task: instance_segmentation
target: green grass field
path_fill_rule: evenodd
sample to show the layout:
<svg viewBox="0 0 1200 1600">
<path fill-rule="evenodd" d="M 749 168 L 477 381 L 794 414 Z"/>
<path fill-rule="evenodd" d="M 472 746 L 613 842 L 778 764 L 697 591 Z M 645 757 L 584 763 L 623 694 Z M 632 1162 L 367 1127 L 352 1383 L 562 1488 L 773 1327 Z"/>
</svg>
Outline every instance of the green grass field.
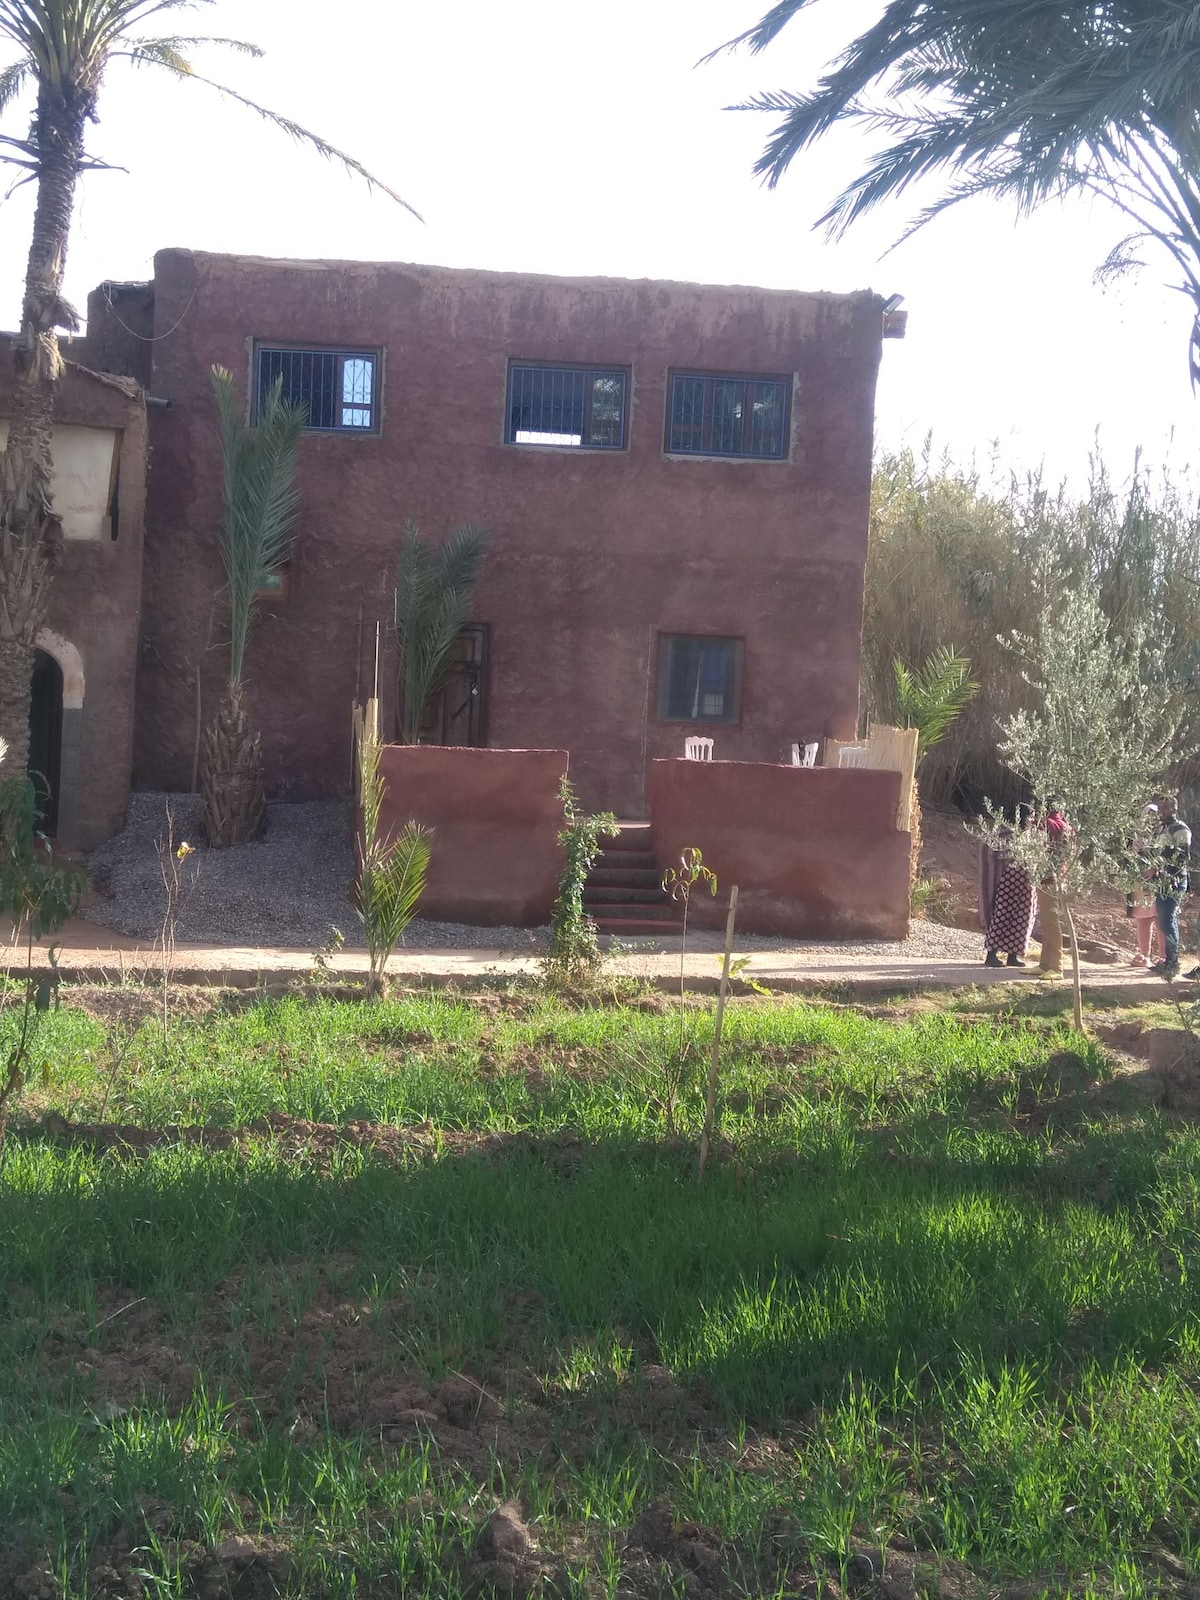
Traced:
<svg viewBox="0 0 1200 1600">
<path fill-rule="evenodd" d="M 739 1001 L 727 1016 L 721 1135 L 707 1185 L 696 1187 L 699 1067 L 669 1136 L 661 1114 L 664 1067 L 678 1044 L 678 1017 L 658 998 L 581 1010 L 530 996 L 410 997 L 370 1004 L 290 999 L 178 1017 L 165 1040 L 152 1015 L 131 1035 L 113 991 L 108 1023 L 64 1000 L 39 1039 L 46 1066 L 10 1136 L 0 1180 L 0 1597 L 458 1596 L 504 1593 L 620 1597 L 838 1595 L 1197 1595 L 1200 1578 L 1200 1139 L 1194 1126 L 1054 1019 L 941 1014 L 874 1019 L 845 1008 Z M 688 1012 L 687 1030 L 698 1059 L 711 1036 L 707 1007 Z"/>
</svg>

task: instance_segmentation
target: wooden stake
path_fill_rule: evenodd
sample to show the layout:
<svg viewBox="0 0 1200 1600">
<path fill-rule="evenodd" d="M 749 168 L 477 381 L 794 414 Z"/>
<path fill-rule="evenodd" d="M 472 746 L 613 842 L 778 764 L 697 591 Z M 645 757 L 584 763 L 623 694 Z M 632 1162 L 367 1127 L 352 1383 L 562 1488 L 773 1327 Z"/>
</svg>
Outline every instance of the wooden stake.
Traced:
<svg viewBox="0 0 1200 1600">
<path fill-rule="evenodd" d="M 1060 891 L 1061 901 L 1065 915 L 1072 958 L 1073 1022 L 1075 1030 L 1081 1034 L 1084 1030 L 1082 1002 L 1080 956 L 1077 931 L 1070 902 Z"/>
<path fill-rule="evenodd" d="M 698 1183 L 703 1184 L 714 1128 L 716 1095 L 718 1082 L 720 1050 L 724 1011 L 728 992 L 738 894 L 738 885 L 731 888 L 723 962 L 714 1027 L 713 1043 L 707 1092 L 706 1111 L 699 1152 Z"/>
</svg>

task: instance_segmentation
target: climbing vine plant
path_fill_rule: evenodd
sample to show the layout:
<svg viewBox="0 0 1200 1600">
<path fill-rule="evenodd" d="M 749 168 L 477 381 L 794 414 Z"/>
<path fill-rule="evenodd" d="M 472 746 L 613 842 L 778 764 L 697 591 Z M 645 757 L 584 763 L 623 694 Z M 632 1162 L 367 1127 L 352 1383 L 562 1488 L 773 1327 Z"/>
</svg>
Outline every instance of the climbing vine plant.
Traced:
<svg viewBox="0 0 1200 1600">
<path fill-rule="evenodd" d="M 546 981 L 557 986 L 576 986 L 594 975 L 602 960 L 595 921 L 585 911 L 583 894 L 587 878 L 602 848 L 602 839 L 619 834 L 618 820 L 612 812 L 588 814 L 581 809 L 573 786 L 564 774 L 558 794 L 563 806 L 565 823 L 557 838 L 566 853 L 551 922 L 550 949 L 542 964 Z"/>
</svg>

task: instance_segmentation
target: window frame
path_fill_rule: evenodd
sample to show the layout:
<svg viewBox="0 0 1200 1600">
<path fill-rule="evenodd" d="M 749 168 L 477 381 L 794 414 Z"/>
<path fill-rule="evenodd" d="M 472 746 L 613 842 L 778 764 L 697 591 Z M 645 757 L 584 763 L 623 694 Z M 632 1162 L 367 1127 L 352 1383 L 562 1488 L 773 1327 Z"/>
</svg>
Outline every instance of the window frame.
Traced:
<svg viewBox="0 0 1200 1600">
<path fill-rule="evenodd" d="M 293 354 L 335 357 L 337 363 L 335 383 L 339 391 L 342 386 L 345 362 L 349 360 L 369 360 L 372 364 L 371 394 L 368 407 L 371 419 L 370 425 L 361 427 L 342 424 L 326 427 L 305 422 L 304 433 L 325 436 L 378 438 L 382 430 L 382 373 L 384 357 L 383 348 L 376 346 L 348 346 L 254 339 L 251 362 L 251 424 L 257 427 L 262 393 L 261 358 L 266 354 Z M 339 409 L 348 403 L 343 399 L 337 403 Z"/>
<path fill-rule="evenodd" d="M 655 696 L 655 721 L 660 724 L 675 726 L 739 726 L 742 722 L 744 689 L 745 637 L 736 635 L 695 634 L 675 632 L 659 632 L 657 636 L 657 654 Z M 670 714 L 670 679 L 672 643 L 677 640 L 692 642 L 715 642 L 733 647 L 733 659 L 731 696 L 734 702 L 734 714 L 717 717 L 700 715 L 677 716 Z"/>
<path fill-rule="evenodd" d="M 505 407 L 503 423 L 503 440 L 506 446 L 522 450 L 559 451 L 573 455 L 584 453 L 601 454 L 628 453 L 630 437 L 630 416 L 633 376 L 632 367 L 624 364 L 591 364 L 587 363 L 520 359 L 509 357 L 505 385 Z M 538 372 L 561 372 L 579 374 L 585 378 L 584 417 L 584 436 L 579 445 L 519 440 L 514 436 L 518 430 L 513 426 L 514 377 L 519 370 Z M 615 444 L 594 444 L 585 442 L 594 402 L 593 386 L 585 381 L 598 377 L 619 377 L 622 383 L 620 442 Z"/>
<path fill-rule="evenodd" d="M 290 556 L 270 572 L 269 577 L 277 580 L 275 583 L 256 589 L 253 595 L 254 601 L 276 602 L 287 600 L 290 591 L 292 562 Z"/>
<path fill-rule="evenodd" d="M 671 367 L 667 374 L 664 440 L 664 455 L 676 458 L 694 458 L 718 460 L 787 463 L 791 460 L 793 408 L 795 373 L 718 371 Z M 758 383 L 778 385 L 783 391 L 783 413 L 780 454 L 767 454 L 750 450 L 725 451 L 711 448 L 715 385 L 722 382 L 739 382 L 744 385 L 742 434 L 744 442 L 749 438 L 753 425 L 752 405 L 746 404 L 749 386 Z M 676 448 L 672 445 L 676 383 L 681 380 L 694 380 L 706 384 L 706 389 L 701 427 L 707 438 L 707 446 L 701 449 Z"/>
</svg>

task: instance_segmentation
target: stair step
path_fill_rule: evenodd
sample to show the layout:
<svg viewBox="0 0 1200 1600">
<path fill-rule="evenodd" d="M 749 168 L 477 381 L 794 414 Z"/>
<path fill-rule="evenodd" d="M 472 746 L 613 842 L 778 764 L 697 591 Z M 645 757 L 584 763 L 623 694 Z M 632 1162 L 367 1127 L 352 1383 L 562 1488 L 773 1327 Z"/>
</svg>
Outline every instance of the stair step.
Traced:
<svg viewBox="0 0 1200 1600">
<path fill-rule="evenodd" d="M 640 820 L 621 821 L 619 835 L 604 842 L 604 848 L 589 875 L 584 891 L 584 905 L 601 933 L 656 937 L 677 933 L 680 925 L 671 918 L 672 906 L 662 890 L 661 878 L 653 849 L 649 822 Z"/>
<path fill-rule="evenodd" d="M 651 850 L 651 826 L 649 822 L 619 822 L 620 832 L 614 837 L 608 838 L 605 842 L 605 849 L 623 851 L 630 850 L 647 851 Z"/>
<path fill-rule="evenodd" d="M 679 935 L 680 924 L 673 922 L 613 917 L 595 918 L 598 931 L 602 934 L 633 934 L 645 937 L 653 937 Z"/>
<path fill-rule="evenodd" d="M 583 896 L 585 905 L 596 904 L 621 904 L 632 903 L 647 904 L 665 908 L 668 903 L 659 885 L 655 882 L 645 885 L 622 883 L 614 885 L 602 884 L 589 880 L 585 887 Z"/>
<path fill-rule="evenodd" d="M 588 878 L 589 883 L 611 887 L 623 885 L 657 888 L 661 893 L 661 878 L 656 869 L 611 866 L 604 864 L 593 868 Z"/>
<path fill-rule="evenodd" d="M 625 899 L 620 901 L 606 902 L 596 906 L 596 910 L 602 910 L 604 919 L 617 917 L 626 920 L 663 919 L 668 907 L 667 903 L 661 900 L 654 902 L 633 901 Z"/>
<path fill-rule="evenodd" d="M 643 872 L 658 872 L 658 865 L 654 860 L 654 850 L 601 850 L 597 860 L 601 867 L 635 867 Z"/>
</svg>

